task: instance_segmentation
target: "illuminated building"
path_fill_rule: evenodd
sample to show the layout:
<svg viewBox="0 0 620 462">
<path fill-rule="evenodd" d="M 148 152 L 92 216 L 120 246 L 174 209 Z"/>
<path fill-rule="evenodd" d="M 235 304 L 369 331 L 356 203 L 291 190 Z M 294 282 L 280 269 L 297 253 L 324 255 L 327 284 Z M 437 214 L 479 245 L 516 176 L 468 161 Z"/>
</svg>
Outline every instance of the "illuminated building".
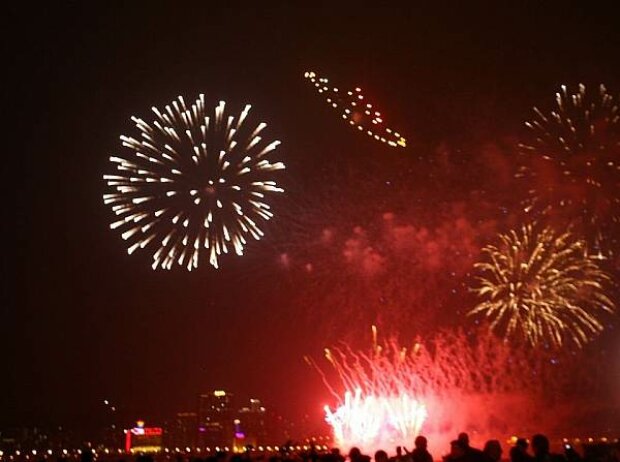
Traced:
<svg viewBox="0 0 620 462">
<path fill-rule="evenodd" d="M 241 408 L 238 413 L 238 419 L 235 419 L 235 446 L 240 447 L 244 447 L 248 445 L 256 446 L 266 444 L 266 427 L 265 423 L 266 417 L 266 410 L 262 405 L 260 400 L 256 399 L 250 399 L 250 405 L 246 407 Z"/>
<path fill-rule="evenodd" d="M 125 436 L 125 449 L 127 453 L 135 454 L 144 453 L 153 453 L 160 452 L 162 448 L 163 429 L 159 427 L 145 427 L 143 421 L 138 421 L 136 427 L 124 430 Z"/>
<path fill-rule="evenodd" d="M 216 390 L 206 394 L 199 395 L 198 412 L 198 445 L 202 447 L 232 447 L 234 434 L 234 413 L 232 405 L 233 395 L 222 390 Z"/>
<path fill-rule="evenodd" d="M 171 446 L 184 448 L 187 447 L 196 447 L 197 443 L 198 421 L 198 415 L 194 412 L 182 412 L 177 413 L 172 427 L 170 431 Z"/>
</svg>

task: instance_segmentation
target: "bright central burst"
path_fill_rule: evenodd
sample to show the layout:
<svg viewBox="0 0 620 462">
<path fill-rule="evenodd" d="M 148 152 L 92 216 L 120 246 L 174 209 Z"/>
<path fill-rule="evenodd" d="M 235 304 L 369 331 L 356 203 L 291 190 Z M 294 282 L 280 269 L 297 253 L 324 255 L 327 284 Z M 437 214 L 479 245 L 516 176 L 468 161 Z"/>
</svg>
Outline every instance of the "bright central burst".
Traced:
<svg viewBox="0 0 620 462">
<path fill-rule="evenodd" d="M 369 451 L 379 448 L 390 448 L 400 445 L 410 444 L 420 432 L 427 415 L 426 406 L 405 392 L 399 394 L 383 395 L 365 394 L 359 388 L 353 393 L 347 390 L 343 403 L 334 411 L 325 405 L 326 420 L 332 428 L 336 446 L 346 448 L 357 447 Z"/>
<path fill-rule="evenodd" d="M 408 347 L 395 338 L 377 343 L 377 330 L 373 326 L 373 342 L 371 351 L 353 349 L 346 343 L 324 351 L 330 368 L 323 369 L 309 357 L 304 359 L 317 372 L 336 403 L 335 408 L 325 407 L 326 419 L 331 426 L 336 445 L 346 451 L 355 446 L 370 454 L 380 449 L 391 450 L 398 445 L 409 447 L 420 432 L 429 439 L 431 453 L 444 449 L 459 431 L 476 433 L 476 440 L 508 437 L 529 428 L 551 426 L 557 423 L 552 414 L 547 419 L 537 411 L 549 407 L 549 395 L 556 398 L 572 396 L 574 384 L 592 376 L 587 369 L 573 370 L 576 351 L 560 353 L 552 350 L 524 348 L 515 343 L 499 341 L 485 325 L 477 329 L 442 329 L 427 337 L 416 337 Z"/>
<path fill-rule="evenodd" d="M 406 349 L 400 349 L 394 343 L 385 345 L 385 349 L 377 343 L 377 329 L 373 326 L 373 347 L 370 355 L 326 349 L 326 358 L 336 370 L 345 388 L 344 399 L 325 381 L 332 394 L 340 400 L 338 406 L 332 411 L 329 406 L 325 406 L 326 420 L 332 428 L 333 436 L 337 446 L 346 449 L 357 447 L 367 452 L 399 446 L 409 445 L 420 432 L 428 416 L 427 406 L 420 397 L 429 397 L 428 388 L 423 385 L 424 380 L 412 366 L 414 362 Z M 417 355 L 420 351 L 420 345 L 416 344 L 410 354 Z M 325 374 L 307 357 L 308 362 L 319 370 L 325 379 Z"/>
<path fill-rule="evenodd" d="M 150 124 L 139 118 L 131 117 L 141 137 L 121 136 L 122 144 L 132 152 L 125 157 L 115 156 L 109 157 L 117 170 L 116 174 L 103 176 L 114 193 L 104 194 L 104 202 L 110 205 L 117 218 L 111 225 L 112 229 L 121 228 L 123 239 L 129 241 L 128 253 L 149 246 L 153 249 L 153 268 L 170 269 L 175 262 L 190 269 L 197 268 L 201 249 L 208 253 L 210 264 L 217 269 L 220 255 L 232 251 L 242 256 L 248 234 L 258 241 L 263 235 L 259 222 L 268 220 L 274 215 L 265 199 L 271 194 L 284 191 L 271 178 L 272 172 L 286 168 L 282 162 L 271 163 L 266 157 L 279 145 L 281 141 L 265 141 L 260 135 L 267 124 L 249 125 L 247 119 L 251 106 L 247 105 L 237 117 L 225 115 L 225 102 L 220 101 L 211 115 L 206 110 L 203 94 L 188 108 L 181 96 L 161 111 L 154 107 L 155 120 Z"/>
</svg>

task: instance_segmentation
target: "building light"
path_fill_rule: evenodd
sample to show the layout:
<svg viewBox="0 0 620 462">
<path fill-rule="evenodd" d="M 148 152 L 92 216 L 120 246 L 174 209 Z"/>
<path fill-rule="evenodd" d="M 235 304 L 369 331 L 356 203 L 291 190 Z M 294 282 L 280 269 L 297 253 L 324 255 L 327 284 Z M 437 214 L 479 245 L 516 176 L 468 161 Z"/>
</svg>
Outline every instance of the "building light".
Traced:
<svg viewBox="0 0 620 462">
<path fill-rule="evenodd" d="M 226 392 L 222 390 L 216 390 L 212 393 L 217 397 L 221 397 L 226 396 Z"/>
</svg>

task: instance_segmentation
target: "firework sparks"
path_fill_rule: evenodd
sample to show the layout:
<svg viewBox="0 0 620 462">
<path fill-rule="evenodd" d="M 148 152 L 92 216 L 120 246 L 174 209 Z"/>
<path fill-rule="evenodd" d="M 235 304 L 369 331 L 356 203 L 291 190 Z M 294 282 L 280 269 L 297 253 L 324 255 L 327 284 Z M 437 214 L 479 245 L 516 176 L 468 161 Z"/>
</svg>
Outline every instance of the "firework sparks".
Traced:
<svg viewBox="0 0 620 462">
<path fill-rule="evenodd" d="M 376 344 L 376 329 L 373 325 L 373 352 L 369 355 L 362 354 L 358 355 L 349 350 L 345 351 L 325 349 L 326 356 L 336 371 L 345 387 L 344 399 L 340 400 L 336 391 L 325 381 L 331 392 L 341 402 L 333 412 L 328 405 L 324 407 L 327 422 L 332 428 L 334 439 L 339 447 L 345 448 L 358 447 L 366 451 L 373 451 L 379 448 L 392 447 L 410 442 L 419 434 L 427 416 L 427 408 L 416 394 L 421 389 L 411 384 L 417 380 L 416 376 L 408 378 L 401 374 L 407 365 L 407 354 L 402 351 L 396 352 L 394 356 L 381 354 L 382 348 Z M 314 363 L 307 358 L 308 362 L 316 367 Z M 324 373 L 317 368 L 326 380 Z"/>
<path fill-rule="evenodd" d="M 579 85 L 578 91 L 572 94 L 564 85 L 556 95 L 557 108 L 548 114 L 534 106 L 534 118 L 525 123 L 529 135 L 519 146 L 528 161 L 521 167 L 517 176 L 526 177 L 531 183 L 530 199 L 525 203 L 526 211 L 536 210 L 548 214 L 564 213 L 580 219 L 591 235 L 595 236 L 594 245 L 600 249 L 605 234 L 604 229 L 611 224 L 620 222 L 620 112 L 617 102 L 604 85 L 600 85 L 597 91 L 586 91 L 585 85 Z"/>
<path fill-rule="evenodd" d="M 520 338 L 532 345 L 547 343 L 560 347 L 569 340 L 578 346 L 582 346 L 603 330 L 602 314 L 614 312 L 614 305 L 605 292 L 611 278 L 600 268 L 595 258 L 587 253 L 585 242 L 574 237 L 571 232 L 557 233 L 549 227 L 539 231 L 535 225 L 529 224 L 516 231 L 500 235 L 499 246 L 489 245 L 482 249 L 483 260 L 475 265 L 480 274 L 478 278 L 479 286 L 472 289 L 484 300 L 471 311 L 469 315 L 482 315 L 491 321 L 491 328 L 502 331 L 507 338 Z"/>
<path fill-rule="evenodd" d="M 415 399 L 407 394 L 384 396 L 363 395 L 361 389 L 357 389 L 354 395 L 350 392 L 346 392 L 344 401 L 333 413 L 328 406 L 325 406 L 326 420 L 332 427 L 336 444 L 341 447 L 366 447 L 377 448 L 390 447 L 410 441 L 419 433 L 427 415 L 426 407 Z"/>
<path fill-rule="evenodd" d="M 340 113 L 342 119 L 357 130 L 364 133 L 376 140 L 387 144 L 392 147 L 406 147 L 406 139 L 397 132 L 390 128 L 385 126 L 383 120 L 381 113 L 376 110 L 371 103 L 365 101 L 365 97 L 359 87 L 352 90 L 341 90 L 335 87 L 328 87 L 329 82 L 327 78 L 318 77 L 313 71 L 304 73 L 304 77 L 317 89 L 318 93 L 325 97 L 328 104 Z"/>
<path fill-rule="evenodd" d="M 121 230 L 122 239 L 129 241 L 128 254 L 140 248 L 150 247 L 153 251 L 153 268 L 170 269 L 175 262 L 191 270 L 198 266 L 200 252 L 204 250 L 209 256 L 209 263 L 217 269 L 220 255 L 233 251 L 242 256 L 248 235 L 258 241 L 264 234 L 259 224 L 272 218 L 273 213 L 267 199 L 271 194 L 284 191 L 271 178 L 274 172 L 286 168 L 282 162 L 270 162 L 267 158 L 279 145 L 281 141 L 265 141 L 261 135 L 266 127 L 265 123 L 250 126 L 248 119 L 251 106 L 247 105 L 237 117 L 225 115 L 225 102 L 220 101 L 211 115 L 206 109 L 204 95 L 201 95 L 189 108 L 181 96 L 162 111 L 153 106 L 155 118 L 150 124 L 140 118 L 131 117 L 141 137 L 121 136 L 122 145 L 132 152 L 128 155 L 109 157 L 116 169 L 115 174 L 103 176 L 113 192 L 103 195 L 104 203 L 110 205 L 117 218 L 109 227 Z"/>
<path fill-rule="evenodd" d="M 497 437 L 508 428 L 513 430 L 530 421 L 543 387 L 552 387 L 561 375 L 543 354 L 525 350 L 497 340 L 486 328 L 467 335 L 460 331 L 444 330 L 425 340 L 417 338 L 410 347 L 405 347 L 394 339 L 384 342 L 377 342 L 377 331 L 373 326 L 373 343 L 370 352 L 357 352 L 346 346 L 325 350 L 325 357 L 331 366 L 330 370 L 323 370 L 310 358 L 305 359 L 321 376 L 324 384 L 337 402 L 335 410 L 325 405 L 325 414 L 338 446 L 346 450 L 354 446 L 368 452 L 400 445 L 409 445 L 422 431 L 438 449 L 444 447 L 458 431 L 475 430 L 477 434 Z"/>
<path fill-rule="evenodd" d="M 410 381 L 403 381 L 393 368 L 389 376 L 374 373 L 380 370 L 370 368 L 370 374 L 357 362 L 357 367 L 351 367 L 342 353 L 334 355 L 326 348 L 326 357 L 338 372 L 342 381 L 347 387 L 354 388 L 353 393 L 349 388 L 345 393 L 343 402 L 333 411 L 325 405 L 326 420 L 332 428 L 335 440 L 340 447 L 357 447 L 370 449 L 375 448 L 390 447 L 410 441 L 418 435 L 427 416 L 427 408 L 413 394 L 417 387 L 410 387 Z M 373 355 L 363 357 L 367 365 L 387 364 L 383 360 L 388 359 L 387 365 L 393 358 L 381 356 L 382 347 L 377 344 L 377 328 L 372 325 L 373 343 Z M 406 350 L 401 350 L 397 355 L 400 365 L 406 364 Z"/>
</svg>

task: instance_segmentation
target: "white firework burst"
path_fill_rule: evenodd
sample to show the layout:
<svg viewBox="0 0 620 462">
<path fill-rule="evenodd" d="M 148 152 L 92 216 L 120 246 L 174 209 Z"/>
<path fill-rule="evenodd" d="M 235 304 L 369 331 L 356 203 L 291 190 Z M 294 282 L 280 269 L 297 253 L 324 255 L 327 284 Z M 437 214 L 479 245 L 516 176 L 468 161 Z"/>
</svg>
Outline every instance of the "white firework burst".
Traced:
<svg viewBox="0 0 620 462">
<path fill-rule="evenodd" d="M 212 112 L 207 111 L 203 93 L 189 108 L 181 95 L 162 111 L 153 106 L 154 120 L 149 123 L 138 117 L 131 117 L 139 133 L 139 137 L 121 136 L 122 145 L 129 151 L 126 155 L 114 155 L 109 158 L 117 172 L 103 177 L 112 191 L 103 195 L 104 203 L 110 206 L 116 217 L 110 227 L 121 231 L 122 238 L 127 241 L 129 255 L 139 248 L 149 248 L 153 253 L 153 269 L 159 268 L 170 269 L 175 262 L 191 271 L 198 266 L 201 252 L 207 253 L 211 266 L 218 268 L 220 255 L 233 251 L 238 255 L 242 255 L 249 236 L 258 240 L 264 235 L 260 224 L 272 218 L 273 213 L 267 200 L 271 194 L 284 192 L 272 178 L 274 172 L 285 169 L 283 162 L 267 160 L 281 142 L 266 140 L 261 136 L 267 125 L 263 121 L 256 126 L 248 121 L 251 106 L 247 104 L 238 116 L 226 115 L 224 101 L 220 101 Z"/>
</svg>

